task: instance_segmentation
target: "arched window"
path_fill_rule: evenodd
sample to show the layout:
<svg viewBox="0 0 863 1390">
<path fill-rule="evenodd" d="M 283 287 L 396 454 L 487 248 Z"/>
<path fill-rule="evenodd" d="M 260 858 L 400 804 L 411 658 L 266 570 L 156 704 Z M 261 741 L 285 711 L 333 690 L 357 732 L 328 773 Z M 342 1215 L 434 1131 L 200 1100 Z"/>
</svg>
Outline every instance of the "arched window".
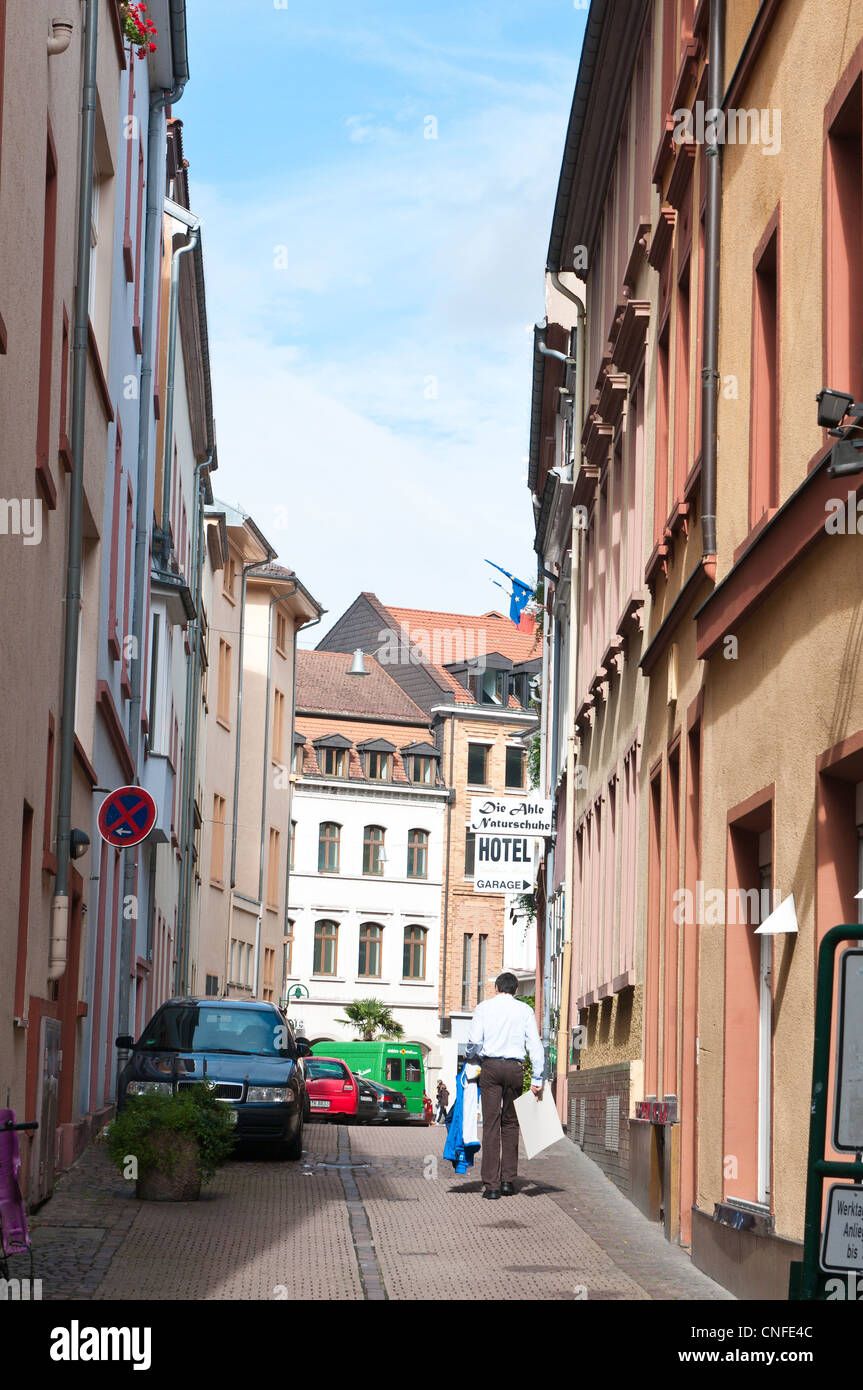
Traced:
<svg viewBox="0 0 863 1390">
<path fill-rule="evenodd" d="M 326 975 L 335 976 L 337 972 L 338 930 L 338 924 L 330 920 L 320 920 L 315 923 L 313 970 L 314 975 Z"/>
<path fill-rule="evenodd" d="M 366 826 L 364 830 L 363 863 L 363 874 L 370 875 L 383 875 L 384 847 L 385 832 L 383 827 L 377 826 Z"/>
<path fill-rule="evenodd" d="M 340 824 L 327 822 L 320 825 L 319 836 L 319 857 L 318 872 L 338 873 L 340 858 Z"/>
<path fill-rule="evenodd" d="M 420 829 L 410 829 L 408 838 L 407 877 L 426 878 L 428 871 L 428 849 L 429 835 L 427 831 Z"/>
<path fill-rule="evenodd" d="M 381 977 L 382 926 L 374 923 L 364 923 L 360 925 L 358 967 L 358 976 Z"/>
<path fill-rule="evenodd" d="M 404 935 L 403 975 L 404 979 L 425 980 L 425 962 L 427 929 L 417 925 L 412 925 L 405 928 Z"/>
</svg>

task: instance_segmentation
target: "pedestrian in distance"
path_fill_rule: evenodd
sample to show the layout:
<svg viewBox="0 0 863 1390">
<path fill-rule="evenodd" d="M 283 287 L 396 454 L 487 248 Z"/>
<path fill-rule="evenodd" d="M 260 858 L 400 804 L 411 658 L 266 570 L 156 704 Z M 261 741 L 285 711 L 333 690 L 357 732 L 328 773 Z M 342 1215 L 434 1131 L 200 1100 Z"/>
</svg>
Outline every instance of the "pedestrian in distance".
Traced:
<svg viewBox="0 0 863 1390">
<path fill-rule="evenodd" d="M 438 1108 L 437 1123 L 445 1124 L 449 1100 L 449 1092 L 442 1079 L 437 1082 L 436 1095 Z"/>
<path fill-rule="evenodd" d="M 516 999 L 517 979 L 512 973 L 504 972 L 495 981 L 495 995 L 477 1005 L 472 1018 L 466 1051 L 467 1057 L 481 1063 L 480 1090 L 483 1129 L 481 1174 L 484 1198 L 491 1200 L 514 1195 L 518 1164 L 519 1125 L 513 1102 L 523 1091 L 524 1077 L 523 1068 L 525 1053 L 529 1053 L 532 1069 L 532 1092 L 539 1100 L 543 1090 L 544 1055 L 533 1011 L 523 1002 Z"/>
</svg>

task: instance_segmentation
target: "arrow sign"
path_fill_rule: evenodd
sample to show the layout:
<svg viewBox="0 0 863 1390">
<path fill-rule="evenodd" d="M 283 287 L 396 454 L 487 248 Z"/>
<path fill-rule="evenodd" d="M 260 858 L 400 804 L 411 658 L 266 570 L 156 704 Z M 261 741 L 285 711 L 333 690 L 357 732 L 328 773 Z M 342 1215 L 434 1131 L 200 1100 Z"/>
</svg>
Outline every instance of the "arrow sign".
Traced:
<svg viewBox="0 0 863 1390">
<path fill-rule="evenodd" d="M 153 797 L 141 787 L 125 786 L 111 792 L 102 803 L 98 815 L 98 828 L 103 839 L 114 847 L 121 848 L 134 846 L 142 842 L 151 833 L 157 818 L 157 809 Z"/>
</svg>

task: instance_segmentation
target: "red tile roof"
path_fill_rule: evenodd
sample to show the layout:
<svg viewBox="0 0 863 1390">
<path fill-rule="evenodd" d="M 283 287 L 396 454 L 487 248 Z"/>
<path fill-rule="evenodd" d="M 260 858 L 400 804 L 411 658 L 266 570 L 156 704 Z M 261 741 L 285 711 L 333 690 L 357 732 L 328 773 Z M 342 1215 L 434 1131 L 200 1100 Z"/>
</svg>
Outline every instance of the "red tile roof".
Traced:
<svg viewBox="0 0 863 1390">
<path fill-rule="evenodd" d="M 404 623 L 409 629 L 414 643 L 426 658 L 438 667 L 444 662 L 494 653 L 499 653 L 517 664 L 534 659 L 542 654 L 538 634 L 527 619 L 524 627 L 516 627 L 508 617 L 493 611 L 478 616 L 387 606 L 387 610 L 398 624 Z M 435 645 L 435 632 L 462 635 L 464 651 L 454 656 L 446 650 L 447 637 L 441 637 Z"/>
<path fill-rule="evenodd" d="M 428 722 L 424 713 L 406 694 L 371 654 L 365 653 L 366 677 L 349 675 L 353 654 L 300 650 L 297 654 L 297 709 L 317 714 L 338 714 L 376 716 L 384 720 L 407 721 L 425 730 Z M 370 737 L 368 724 L 365 737 Z"/>
</svg>

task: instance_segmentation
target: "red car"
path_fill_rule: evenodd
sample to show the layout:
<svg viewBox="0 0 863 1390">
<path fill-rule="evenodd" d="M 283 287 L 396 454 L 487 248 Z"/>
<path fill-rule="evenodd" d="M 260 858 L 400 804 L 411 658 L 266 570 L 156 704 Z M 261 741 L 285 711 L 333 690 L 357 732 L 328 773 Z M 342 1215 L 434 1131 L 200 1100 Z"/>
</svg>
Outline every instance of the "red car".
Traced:
<svg viewBox="0 0 863 1390">
<path fill-rule="evenodd" d="M 307 1118 L 317 1118 L 326 1119 L 335 1116 L 356 1117 L 359 1101 L 359 1089 L 357 1080 L 343 1061 L 332 1058 L 315 1056 L 304 1058 L 307 1095 Z"/>
</svg>

